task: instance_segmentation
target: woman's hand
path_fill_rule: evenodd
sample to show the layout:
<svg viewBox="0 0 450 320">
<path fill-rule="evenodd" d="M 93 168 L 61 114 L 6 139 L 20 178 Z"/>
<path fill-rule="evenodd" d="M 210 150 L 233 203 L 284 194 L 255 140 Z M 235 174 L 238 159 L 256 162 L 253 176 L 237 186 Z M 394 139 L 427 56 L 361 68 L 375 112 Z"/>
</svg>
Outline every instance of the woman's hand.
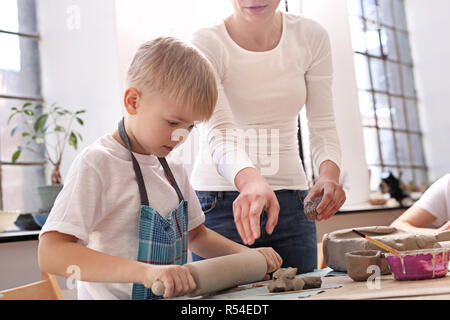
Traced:
<svg viewBox="0 0 450 320">
<path fill-rule="evenodd" d="M 325 220 L 334 215 L 345 202 L 346 196 L 342 186 L 338 184 L 339 174 L 339 168 L 331 161 L 327 160 L 322 163 L 320 167 L 320 177 L 314 186 L 312 187 L 304 201 L 304 204 L 313 199 L 318 197 L 322 197 L 322 200 L 317 208 L 316 207 L 318 221 Z"/>
<path fill-rule="evenodd" d="M 278 221 L 278 216 L 280 208 L 276 195 L 266 181 L 255 168 L 244 168 L 235 176 L 235 184 L 240 193 L 233 203 L 233 211 L 235 224 L 238 232 L 244 244 L 252 245 L 256 239 L 260 238 L 260 217 L 263 210 L 267 210 L 268 218 L 266 225 L 266 230 L 268 234 L 272 233 Z"/>
</svg>

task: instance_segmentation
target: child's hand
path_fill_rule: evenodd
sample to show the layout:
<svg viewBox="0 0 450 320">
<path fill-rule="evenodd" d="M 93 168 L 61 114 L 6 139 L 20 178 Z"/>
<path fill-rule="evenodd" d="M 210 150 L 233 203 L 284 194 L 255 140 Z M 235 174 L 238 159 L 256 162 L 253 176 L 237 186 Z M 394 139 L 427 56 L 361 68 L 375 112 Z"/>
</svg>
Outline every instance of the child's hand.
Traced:
<svg viewBox="0 0 450 320">
<path fill-rule="evenodd" d="M 273 248 L 269 247 L 261 247 L 263 248 L 259 248 L 253 249 L 258 251 L 263 254 L 266 259 L 267 263 L 267 274 L 265 278 L 263 279 L 267 280 L 270 279 L 270 275 L 267 275 L 277 270 L 281 267 L 282 262 L 282 258 L 281 257 Z"/>
<path fill-rule="evenodd" d="M 438 232 L 442 232 L 445 231 L 450 230 L 450 221 L 449 221 L 446 223 L 438 229 Z"/>
<path fill-rule="evenodd" d="M 147 268 L 144 276 L 143 285 L 147 288 L 151 288 L 154 282 L 159 281 L 163 283 L 165 288 L 164 295 L 165 298 L 170 298 L 180 296 L 187 294 L 192 291 L 196 288 L 196 284 L 192 276 L 187 268 L 183 266 L 177 265 L 160 266 L 154 265 L 149 265 L 149 268 Z"/>
</svg>

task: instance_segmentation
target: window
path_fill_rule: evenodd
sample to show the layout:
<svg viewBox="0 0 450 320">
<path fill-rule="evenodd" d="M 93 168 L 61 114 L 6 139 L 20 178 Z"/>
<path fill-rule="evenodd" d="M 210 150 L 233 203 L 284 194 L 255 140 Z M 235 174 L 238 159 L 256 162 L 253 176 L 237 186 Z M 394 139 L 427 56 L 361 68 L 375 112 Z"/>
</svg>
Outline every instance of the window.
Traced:
<svg viewBox="0 0 450 320">
<path fill-rule="evenodd" d="M 37 30 L 36 7 L 35 0 L 1 0 L 0 5 L 0 121 L 1 125 L 0 138 L 0 210 L 18 210 L 22 212 L 32 212 L 38 211 L 40 205 L 36 190 L 37 186 L 45 184 L 44 168 L 45 163 L 40 156 L 25 152 L 16 164 L 11 164 L 11 158 L 21 141 L 19 135 L 11 136 L 11 129 L 22 123 L 20 118 L 13 118 L 11 124 L 7 124 L 10 113 L 11 107 L 20 106 L 29 101 L 42 103 L 39 58 L 39 35 Z"/>
<path fill-rule="evenodd" d="M 367 163 L 371 173 L 371 189 L 377 191 L 383 172 L 391 171 L 396 177 L 400 177 L 403 184 L 409 186 L 411 191 L 418 187 L 422 189 L 428 186 L 427 169 L 424 156 L 417 106 L 417 97 L 414 84 L 413 64 L 409 43 L 407 25 L 403 0 L 348 0 L 352 41 L 358 90 L 359 105 L 362 118 L 362 123 Z"/>
</svg>

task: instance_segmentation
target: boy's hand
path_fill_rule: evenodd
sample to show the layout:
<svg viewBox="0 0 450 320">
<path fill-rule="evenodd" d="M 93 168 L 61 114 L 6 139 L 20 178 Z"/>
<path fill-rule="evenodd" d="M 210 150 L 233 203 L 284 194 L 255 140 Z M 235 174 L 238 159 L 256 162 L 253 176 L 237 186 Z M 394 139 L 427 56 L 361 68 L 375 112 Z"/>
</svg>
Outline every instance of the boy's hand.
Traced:
<svg viewBox="0 0 450 320">
<path fill-rule="evenodd" d="M 170 298 L 184 295 L 195 290 L 196 284 L 192 276 L 187 268 L 183 266 L 176 265 L 162 266 L 152 265 L 148 265 L 144 273 L 144 278 L 142 282 L 146 288 L 151 288 L 154 282 L 159 281 L 163 283 L 165 288 L 164 295 L 165 298 Z"/>
<path fill-rule="evenodd" d="M 439 228 L 438 227 L 438 232 L 442 232 L 445 231 L 450 230 L 450 221 L 448 221 L 448 222 L 444 224 L 444 225 Z"/>
<path fill-rule="evenodd" d="M 277 270 L 281 267 L 282 263 L 282 259 L 281 257 L 273 248 L 269 247 L 263 247 L 261 248 L 252 249 L 252 250 L 256 250 L 263 254 L 266 259 L 267 263 L 267 273 L 265 277 L 264 276 L 264 280 L 269 280 L 270 278 L 269 272 L 270 273 L 271 273 Z"/>
</svg>

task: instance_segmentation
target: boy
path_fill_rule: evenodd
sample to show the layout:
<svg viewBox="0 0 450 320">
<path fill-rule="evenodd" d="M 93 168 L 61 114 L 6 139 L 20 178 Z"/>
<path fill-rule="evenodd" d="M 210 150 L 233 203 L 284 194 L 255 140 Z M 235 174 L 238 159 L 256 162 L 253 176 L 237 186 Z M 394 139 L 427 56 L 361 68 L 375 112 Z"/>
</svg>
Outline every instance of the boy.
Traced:
<svg viewBox="0 0 450 320">
<path fill-rule="evenodd" d="M 68 174 L 65 185 L 58 197 L 47 220 L 40 233 L 39 254 L 39 264 L 42 271 L 67 277 L 71 275 L 68 270 L 79 270 L 78 299 L 141 299 L 156 298 L 149 289 L 155 281 L 162 281 L 165 287 L 164 297 L 168 298 L 183 295 L 195 289 L 196 285 L 188 270 L 182 264 L 187 262 L 187 243 L 192 251 L 207 258 L 241 252 L 250 249 L 227 239 L 203 226 L 204 216 L 195 193 L 182 166 L 174 163 L 168 164 L 164 159 L 179 142 L 174 140 L 172 136 L 190 132 L 195 121 L 203 121 L 211 117 L 217 98 L 217 90 L 213 72 L 209 64 L 197 51 L 173 38 L 159 38 L 142 45 L 138 50 L 127 72 L 127 88 L 124 95 L 126 114 L 115 133 L 105 135 L 83 151 L 74 161 Z M 266 257 L 269 273 L 281 267 L 281 257 L 272 248 L 257 248 Z"/>
</svg>

